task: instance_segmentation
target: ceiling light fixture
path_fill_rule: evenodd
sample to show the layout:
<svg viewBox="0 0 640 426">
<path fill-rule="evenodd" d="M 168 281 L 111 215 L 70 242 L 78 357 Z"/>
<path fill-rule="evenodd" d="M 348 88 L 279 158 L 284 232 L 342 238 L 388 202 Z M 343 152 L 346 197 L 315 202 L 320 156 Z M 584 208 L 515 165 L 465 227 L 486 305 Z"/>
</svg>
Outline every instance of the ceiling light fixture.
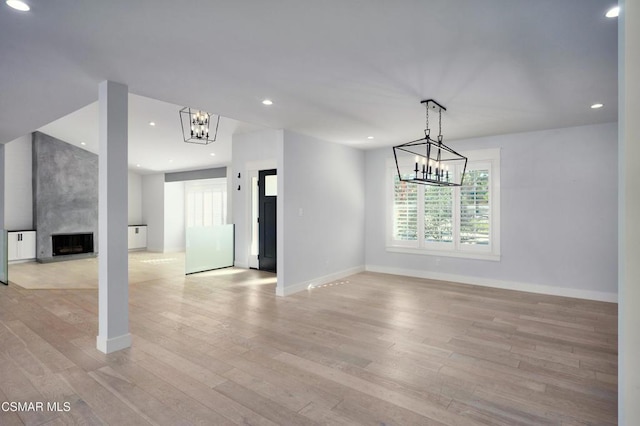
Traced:
<svg viewBox="0 0 640 426">
<path fill-rule="evenodd" d="M 263 105 L 265 105 L 269 106 L 273 104 L 273 102 L 269 99 L 264 99 L 262 102 Z"/>
<path fill-rule="evenodd" d="M 442 126 L 442 112 L 447 109 L 434 100 L 430 99 L 421 101 L 425 105 L 426 113 L 426 125 L 424 138 L 398 145 L 393 147 L 395 161 L 399 180 L 413 183 L 437 186 L 461 186 L 463 181 L 467 163 L 467 158 L 448 147 L 443 143 Z M 429 124 L 429 110 L 438 110 L 438 128 L 439 132 L 435 140 L 431 138 Z"/>
<path fill-rule="evenodd" d="M 374 136 L 368 136 L 367 139 L 372 140 L 374 139 Z"/>
<path fill-rule="evenodd" d="M 136 164 L 136 167 L 141 167 L 141 165 L 140 164 Z"/>
<path fill-rule="evenodd" d="M 150 126 L 154 126 L 157 124 L 153 121 L 150 121 L 149 124 Z"/>
<path fill-rule="evenodd" d="M 605 15 L 608 18 L 615 18 L 619 16 L 620 8 L 619 6 L 615 6 L 608 10 Z"/>
<path fill-rule="evenodd" d="M 216 141 L 220 117 L 219 115 L 213 115 L 203 111 L 184 107 L 179 112 L 183 135 L 184 142 L 206 145 Z M 212 122 L 215 122 L 215 129 L 211 135 L 210 131 L 210 126 Z"/>
<path fill-rule="evenodd" d="M 210 153 L 210 156 L 214 156 L 217 154 L 213 153 Z"/>
<path fill-rule="evenodd" d="M 86 146 L 86 143 L 85 142 L 81 142 L 81 143 L 82 146 Z"/>
<path fill-rule="evenodd" d="M 30 6 L 24 2 L 19 0 L 6 0 L 6 4 L 12 8 L 19 11 L 30 11 Z"/>
<path fill-rule="evenodd" d="M 603 107 L 605 105 L 601 103 L 595 103 L 591 105 L 591 109 L 598 109 Z"/>
</svg>

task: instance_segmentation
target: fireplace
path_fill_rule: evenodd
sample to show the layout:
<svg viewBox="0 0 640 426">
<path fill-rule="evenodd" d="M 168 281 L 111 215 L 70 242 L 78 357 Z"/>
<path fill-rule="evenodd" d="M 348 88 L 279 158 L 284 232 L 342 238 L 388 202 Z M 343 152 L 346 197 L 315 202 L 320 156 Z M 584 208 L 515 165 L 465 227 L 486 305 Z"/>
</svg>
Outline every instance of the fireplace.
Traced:
<svg viewBox="0 0 640 426">
<path fill-rule="evenodd" d="M 94 249 L 93 233 L 74 233 L 72 234 L 56 234 L 52 235 L 52 252 L 53 256 L 58 256 L 78 254 L 89 253 L 93 253 Z"/>
</svg>

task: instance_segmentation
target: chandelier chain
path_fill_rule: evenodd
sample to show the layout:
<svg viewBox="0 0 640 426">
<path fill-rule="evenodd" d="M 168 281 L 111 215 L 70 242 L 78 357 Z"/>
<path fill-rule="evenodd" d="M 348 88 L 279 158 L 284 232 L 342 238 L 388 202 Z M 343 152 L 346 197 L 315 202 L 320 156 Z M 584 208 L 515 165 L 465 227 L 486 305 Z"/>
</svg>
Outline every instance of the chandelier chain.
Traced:
<svg viewBox="0 0 640 426">
<path fill-rule="evenodd" d="M 428 104 L 425 104 L 426 112 L 426 126 L 425 131 L 428 132 L 429 130 L 429 108 Z"/>
</svg>

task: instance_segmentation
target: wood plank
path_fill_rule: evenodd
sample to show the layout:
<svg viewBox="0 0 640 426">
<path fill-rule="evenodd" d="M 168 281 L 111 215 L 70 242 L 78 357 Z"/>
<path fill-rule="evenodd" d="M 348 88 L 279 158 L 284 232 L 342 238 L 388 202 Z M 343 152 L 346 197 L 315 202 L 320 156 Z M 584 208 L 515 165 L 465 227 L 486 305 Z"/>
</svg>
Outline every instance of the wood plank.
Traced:
<svg viewBox="0 0 640 426">
<path fill-rule="evenodd" d="M 23 426 L 24 424 L 20 418 L 17 413 L 9 410 L 0 410 L 0 425 L 7 426 Z M 5 402 L 12 402 L 3 391 L 0 385 L 0 403 Z M 1 357 L 0 362 L 4 361 Z"/>
<path fill-rule="evenodd" d="M 75 367 L 64 371 L 60 373 L 65 380 L 86 403 L 99 418 L 110 424 L 137 424 L 142 425 L 153 424 L 153 421 L 142 413 L 139 409 L 128 404 L 123 401 L 103 386 L 81 369 Z"/>
<path fill-rule="evenodd" d="M 305 369 L 342 385 L 377 398 L 381 399 L 435 421 L 441 420 L 453 425 L 464 424 L 453 416 L 449 415 L 445 410 L 435 405 L 396 393 L 385 388 L 341 372 L 341 371 L 327 367 L 287 353 L 284 353 L 275 357 L 300 368 Z"/>
<path fill-rule="evenodd" d="M 172 365 L 163 362 L 153 357 L 147 357 L 144 361 L 138 364 L 139 367 L 157 375 L 161 375 L 163 379 L 167 380 L 179 390 L 200 403 L 218 413 L 236 424 L 247 424 L 265 426 L 273 426 L 276 424 L 256 413 L 235 401 L 218 392 L 212 388 L 195 379 L 184 374 Z"/>
<path fill-rule="evenodd" d="M 44 402 L 45 398 L 14 363 L 4 355 L 0 355 L 0 386 L 0 390 L 5 394 L 7 399 L 0 402 L 16 403 L 29 403 Z M 58 413 L 37 409 L 17 410 L 16 415 L 26 424 L 34 424 L 36 425 L 50 421 L 59 416 Z"/>
<path fill-rule="evenodd" d="M 310 419 L 286 408 L 282 406 L 276 405 L 271 401 L 261 396 L 255 392 L 231 381 L 228 381 L 215 387 L 215 390 L 238 402 L 262 416 L 267 418 L 277 424 L 288 425 L 299 425 L 301 426 L 318 424 Z"/>
</svg>

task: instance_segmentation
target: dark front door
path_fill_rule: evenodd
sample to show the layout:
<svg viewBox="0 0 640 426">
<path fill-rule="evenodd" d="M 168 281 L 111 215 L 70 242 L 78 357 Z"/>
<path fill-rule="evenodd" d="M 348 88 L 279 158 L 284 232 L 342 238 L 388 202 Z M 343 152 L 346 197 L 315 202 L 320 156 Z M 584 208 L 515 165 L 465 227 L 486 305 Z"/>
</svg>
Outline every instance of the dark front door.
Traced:
<svg viewBox="0 0 640 426">
<path fill-rule="evenodd" d="M 272 272 L 276 272 L 277 258 L 277 232 L 276 220 L 277 212 L 276 204 L 277 200 L 277 178 L 276 169 L 268 170 L 259 171 L 259 197 L 258 201 L 259 205 L 259 215 L 258 219 L 259 235 L 259 252 L 258 257 L 259 269 Z"/>
</svg>

